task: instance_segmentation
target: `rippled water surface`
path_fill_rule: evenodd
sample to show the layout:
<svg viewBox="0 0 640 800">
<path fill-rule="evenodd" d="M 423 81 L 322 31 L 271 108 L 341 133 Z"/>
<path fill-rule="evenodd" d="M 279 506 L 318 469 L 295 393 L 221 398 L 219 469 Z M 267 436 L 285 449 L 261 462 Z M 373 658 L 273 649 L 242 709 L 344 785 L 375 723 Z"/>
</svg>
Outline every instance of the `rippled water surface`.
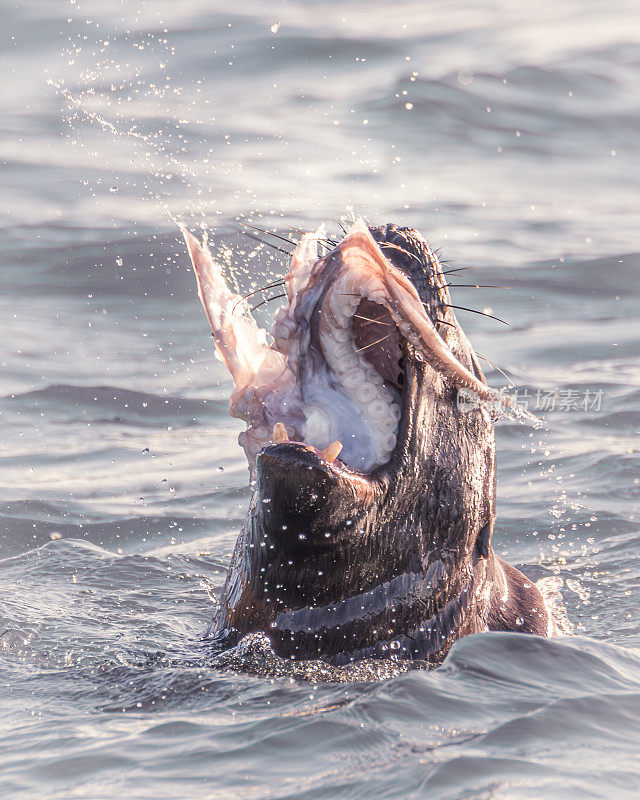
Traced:
<svg viewBox="0 0 640 800">
<path fill-rule="evenodd" d="M 2 157 L 0 340 L 0 787 L 5 798 L 385 798 L 637 798 L 640 794 L 640 524 L 640 367 L 638 210 L 640 206 L 640 20 L 637 3 L 559 0 L 553 3 L 390 2 L 246 2 L 78 0 L 55 3 L 38 1 L 3 4 L 1 149 Z M 214 251 L 246 291 L 284 270 L 286 257 L 242 235 L 240 219 L 295 237 L 291 230 L 352 214 L 417 226 L 471 281 L 509 289 L 455 289 L 455 302 L 507 318 L 509 327 L 464 311 L 458 316 L 478 351 L 504 369 L 543 425 L 539 430 L 505 421 L 498 426 L 499 500 L 495 549 L 529 575 L 558 589 L 575 635 L 553 640 L 490 633 L 460 641 L 441 669 L 372 682 L 319 683 L 283 678 L 268 679 L 211 668 L 197 639 L 210 618 L 249 496 L 245 459 L 235 442 L 240 426 L 225 413 L 230 383 L 213 350 L 174 218 L 211 227 Z"/>
</svg>

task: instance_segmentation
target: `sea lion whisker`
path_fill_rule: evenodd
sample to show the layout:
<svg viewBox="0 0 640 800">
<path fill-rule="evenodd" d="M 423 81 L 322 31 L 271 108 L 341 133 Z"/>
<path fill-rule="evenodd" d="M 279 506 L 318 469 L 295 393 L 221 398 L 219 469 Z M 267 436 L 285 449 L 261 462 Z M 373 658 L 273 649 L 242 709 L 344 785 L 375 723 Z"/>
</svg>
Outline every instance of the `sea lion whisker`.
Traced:
<svg viewBox="0 0 640 800">
<path fill-rule="evenodd" d="M 469 284 L 455 284 L 447 283 L 443 285 L 448 288 L 448 287 L 459 288 L 484 288 L 505 289 L 509 289 L 512 287 L 506 286 L 491 285 Z"/>
<path fill-rule="evenodd" d="M 356 352 L 360 352 L 381 342 L 389 338 L 392 334 L 391 332 L 383 337 L 360 348 L 356 349 L 355 353 Z"/>
<path fill-rule="evenodd" d="M 422 264 L 420 258 L 416 255 L 399 246 L 389 242 L 384 242 L 380 244 L 381 249 L 390 248 L 394 249 L 410 257 L 415 259 L 419 264 Z"/>
<path fill-rule="evenodd" d="M 235 304 L 232 309 L 232 315 L 234 312 L 238 305 L 244 300 L 262 291 L 284 285 L 284 280 L 280 280 L 269 284 L 268 284 L 253 291 L 248 293 L 239 299 Z"/>
<path fill-rule="evenodd" d="M 353 314 L 354 318 L 362 319 L 370 323 L 375 323 L 390 326 L 395 323 L 383 322 L 381 320 L 381 318 L 375 319 L 371 319 L 358 314 Z"/>
<path fill-rule="evenodd" d="M 343 222 L 338 218 L 333 218 L 334 220 L 341 229 L 346 236 L 347 234 L 347 229 Z"/>
<path fill-rule="evenodd" d="M 253 234 L 247 231 L 242 231 L 243 235 L 244 235 L 262 244 L 280 252 L 288 256 L 292 255 L 290 252 L 272 243 L 268 242 Z"/>
<path fill-rule="evenodd" d="M 333 244 L 328 238 L 324 240 L 323 240 L 318 239 L 318 244 L 322 245 L 329 253 L 336 245 L 337 247 L 337 243 Z"/>
<path fill-rule="evenodd" d="M 261 306 L 269 302 L 279 298 L 286 297 L 286 293 L 282 293 L 275 296 L 268 298 L 264 300 L 260 303 L 253 307 L 251 309 L 252 313 L 254 311 Z"/>
<path fill-rule="evenodd" d="M 482 311 L 477 310 L 452 304 L 448 304 L 444 303 L 443 305 L 447 307 L 456 309 L 460 310 L 464 310 L 471 313 L 475 313 L 486 317 L 491 318 L 504 324 L 509 326 L 509 323 L 495 316 Z"/>
<path fill-rule="evenodd" d="M 493 362 L 481 354 L 476 350 L 476 355 L 483 360 L 489 364 L 502 374 L 508 382 L 509 384 L 513 384 L 513 380 L 509 375 Z"/>
<path fill-rule="evenodd" d="M 472 269 L 474 267 L 457 267 L 459 268 L 454 268 L 442 271 L 441 275 L 442 274 L 445 275 L 450 274 L 456 272 Z M 448 263 L 446 262 L 440 262 L 443 263 Z"/>
<path fill-rule="evenodd" d="M 295 247 L 296 243 L 291 241 L 291 240 L 276 233 L 263 229 L 257 227 L 245 222 L 241 222 L 241 224 L 254 230 L 264 234 L 269 235 L 291 245 Z"/>
</svg>

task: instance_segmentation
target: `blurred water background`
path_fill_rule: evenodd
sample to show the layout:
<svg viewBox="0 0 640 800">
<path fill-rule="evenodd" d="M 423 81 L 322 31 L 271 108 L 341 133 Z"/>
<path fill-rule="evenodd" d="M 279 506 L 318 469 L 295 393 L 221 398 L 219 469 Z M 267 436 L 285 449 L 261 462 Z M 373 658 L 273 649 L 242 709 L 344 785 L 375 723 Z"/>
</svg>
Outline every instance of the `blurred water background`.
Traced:
<svg viewBox="0 0 640 800">
<path fill-rule="evenodd" d="M 524 4 L 510 0 L 283 2 L 36 0 L 2 3 L 0 153 L 2 196 L 0 207 L 0 786 L 4 798 L 130 798 L 134 800 L 264 798 L 637 798 L 640 794 L 640 523 L 640 367 L 638 211 L 640 204 L 640 16 L 636 2 L 576 0 Z M 508 290 L 455 289 L 455 302 L 506 317 L 511 327 L 459 312 L 475 348 L 510 374 L 519 394 L 544 421 L 540 429 L 504 422 L 499 427 L 499 507 L 495 549 L 528 574 L 559 589 L 575 635 L 553 641 L 489 633 L 459 642 L 442 668 L 375 683 L 320 684 L 219 672 L 202 660 L 197 640 L 209 619 L 249 497 L 247 465 L 235 439 L 241 426 L 225 413 L 231 381 L 215 357 L 174 218 L 211 228 L 214 251 L 240 286 L 251 289 L 286 269 L 286 257 L 242 235 L 241 220 L 288 236 L 349 214 L 415 226 L 474 282 L 509 286 Z"/>
</svg>

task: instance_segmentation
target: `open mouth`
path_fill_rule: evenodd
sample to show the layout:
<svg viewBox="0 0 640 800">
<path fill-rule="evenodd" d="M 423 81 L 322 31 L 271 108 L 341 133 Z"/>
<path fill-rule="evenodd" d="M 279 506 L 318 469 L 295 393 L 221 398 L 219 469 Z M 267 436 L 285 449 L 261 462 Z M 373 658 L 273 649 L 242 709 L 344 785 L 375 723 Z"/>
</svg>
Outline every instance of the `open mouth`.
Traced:
<svg viewBox="0 0 640 800">
<path fill-rule="evenodd" d="M 190 233 L 183 231 L 197 277 L 199 293 L 213 332 L 216 347 L 236 383 L 230 402 L 230 414 L 247 421 L 247 430 L 239 436 L 253 474 L 257 454 L 267 446 L 274 450 L 290 441 L 331 467 L 367 475 L 389 462 L 397 446 L 402 414 L 407 400 L 409 367 L 416 361 L 426 362 L 433 370 L 434 380 L 473 390 L 481 399 L 494 400 L 497 394 L 461 363 L 448 346 L 409 277 L 386 256 L 364 223 L 358 220 L 331 253 L 319 255 L 319 243 L 325 238 L 323 229 L 304 236 L 292 256 L 290 269 L 284 280 L 288 303 L 275 314 L 270 344 L 266 332 L 256 324 L 245 301 L 229 290 L 204 241 L 202 247 Z M 434 293 L 446 292 L 435 273 Z"/>
<path fill-rule="evenodd" d="M 299 305 L 295 327 L 288 324 L 288 309 L 279 315 L 273 329 L 275 345 L 288 354 L 288 364 L 295 376 L 304 422 L 301 430 L 296 429 L 296 421 L 292 419 L 290 432 L 280 420 L 274 441 L 298 438 L 303 443 L 320 451 L 322 459 L 331 463 L 340 453 L 340 461 L 352 469 L 367 472 L 387 462 L 396 444 L 398 424 L 400 419 L 402 386 L 404 379 L 401 335 L 385 305 L 361 296 L 353 276 L 345 276 L 320 289 L 323 295 L 307 318 L 306 311 L 315 299 L 307 295 Z"/>
</svg>

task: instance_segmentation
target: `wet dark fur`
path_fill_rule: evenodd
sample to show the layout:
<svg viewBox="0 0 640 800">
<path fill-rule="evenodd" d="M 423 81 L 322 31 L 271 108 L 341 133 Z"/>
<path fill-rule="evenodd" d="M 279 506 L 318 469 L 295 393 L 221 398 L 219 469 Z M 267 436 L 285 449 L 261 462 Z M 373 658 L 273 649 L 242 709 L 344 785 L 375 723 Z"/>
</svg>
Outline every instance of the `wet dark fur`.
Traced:
<svg viewBox="0 0 640 800">
<path fill-rule="evenodd" d="M 487 411 L 460 412 L 456 402 L 457 390 L 403 344 L 403 406 L 397 446 L 390 461 L 363 481 L 349 479 L 349 470 L 329 468 L 302 446 L 292 443 L 268 446 L 258 455 L 256 486 L 245 524 L 237 542 L 220 609 L 208 635 L 229 646 L 250 631 L 266 631 L 277 654 L 294 659 L 323 658 L 337 665 L 366 657 L 396 656 L 439 663 L 459 637 L 485 630 L 509 630 L 548 635 L 548 612 L 538 590 L 525 576 L 499 559 L 492 550 L 491 539 L 495 517 L 495 444 L 493 424 Z M 412 280 L 441 334 L 460 361 L 482 378 L 475 355 L 447 305 L 451 303 L 443 273 L 431 249 L 410 229 L 389 225 L 371 230 L 386 256 Z"/>
</svg>

